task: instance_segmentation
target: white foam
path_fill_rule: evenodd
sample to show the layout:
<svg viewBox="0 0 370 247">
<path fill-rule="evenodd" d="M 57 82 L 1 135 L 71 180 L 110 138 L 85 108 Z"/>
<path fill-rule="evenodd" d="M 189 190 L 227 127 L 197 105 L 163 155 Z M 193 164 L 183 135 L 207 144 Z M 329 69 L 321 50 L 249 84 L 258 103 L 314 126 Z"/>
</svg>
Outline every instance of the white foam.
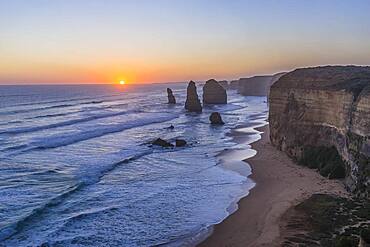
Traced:
<svg viewBox="0 0 370 247">
<path fill-rule="evenodd" d="M 108 125 L 99 125 L 94 128 L 95 129 L 82 131 L 75 133 L 71 133 L 54 135 L 44 138 L 38 138 L 31 142 L 30 145 L 39 148 L 54 148 L 67 145 L 73 144 L 82 141 L 103 136 L 109 134 L 123 131 L 129 129 L 146 125 L 151 124 L 158 123 L 171 120 L 176 118 L 179 116 L 176 114 L 145 114 L 148 115 L 144 118 L 135 120 L 131 120 L 121 123 L 112 124 Z"/>
</svg>

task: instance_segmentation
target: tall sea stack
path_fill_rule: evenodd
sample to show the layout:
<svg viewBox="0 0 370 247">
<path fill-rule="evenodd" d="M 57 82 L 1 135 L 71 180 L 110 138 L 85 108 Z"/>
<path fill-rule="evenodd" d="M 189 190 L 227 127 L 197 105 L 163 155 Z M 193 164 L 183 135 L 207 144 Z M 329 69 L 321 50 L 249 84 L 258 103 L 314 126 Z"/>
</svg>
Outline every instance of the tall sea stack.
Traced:
<svg viewBox="0 0 370 247">
<path fill-rule="evenodd" d="M 169 88 L 167 88 L 168 100 L 168 104 L 176 104 L 176 100 L 171 89 Z"/>
<path fill-rule="evenodd" d="M 317 169 L 323 176 L 331 178 L 344 177 L 347 188 L 358 195 L 367 197 L 370 193 L 370 67 L 348 66 L 326 66 L 313 68 L 298 69 L 283 76 L 272 85 L 269 98 L 270 106 L 269 114 L 270 132 L 270 139 L 273 144 L 303 165 Z"/>
<path fill-rule="evenodd" d="M 199 99 L 198 96 L 196 87 L 195 82 L 191 81 L 190 81 L 187 88 L 187 96 L 185 104 L 185 109 L 191 112 L 198 112 L 198 113 L 202 112 L 202 107 Z"/>
<path fill-rule="evenodd" d="M 227 102 L 227 96 L 226 89 L 221 86 L 216 80 L 212 79 L 206 82 L 203 88 L 203 100 L 204 104 L 226 104 Z"/>
</svg>

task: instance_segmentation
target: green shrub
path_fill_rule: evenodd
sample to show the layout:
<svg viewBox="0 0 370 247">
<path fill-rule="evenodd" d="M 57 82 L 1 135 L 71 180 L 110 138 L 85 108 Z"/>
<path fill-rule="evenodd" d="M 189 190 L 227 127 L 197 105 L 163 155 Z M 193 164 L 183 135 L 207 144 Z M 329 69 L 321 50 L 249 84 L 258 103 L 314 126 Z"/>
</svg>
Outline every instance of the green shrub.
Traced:
<svg viewBox="0 0 370 247">
<path fill-rule="evenodd" d="M 337 150 L 334 146 L 330 147 L 319 146 L 319 147 L 312 146 L 308 146 L 303 148 L 303 153 L 302 157 L 299 162 L 299 163 L 310 168 L 314 169 L 318 169 L 320 174 L 325 177 L 332 179 L 345 178 L 345 165 Z"/>
</svg>

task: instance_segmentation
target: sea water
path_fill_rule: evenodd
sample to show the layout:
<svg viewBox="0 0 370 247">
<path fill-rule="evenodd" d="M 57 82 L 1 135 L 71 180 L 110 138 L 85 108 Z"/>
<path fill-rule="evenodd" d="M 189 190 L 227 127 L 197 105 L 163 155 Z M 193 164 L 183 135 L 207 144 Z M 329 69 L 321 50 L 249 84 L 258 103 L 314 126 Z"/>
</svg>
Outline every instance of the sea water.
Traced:
<svg viewBox="0 0 370 247">
<path fill-rule="evenodd" d="M 222 152 L 233 150 L 252 151 L 248 144 L 259 137 L 259 132 L 252 129 L 264 124 L 267 116 L 266 97 L 246 97 L 228 90 L 228 105 L 205 106 L 202 114 L 189 113 L 184 110 L 186 83 L 171 84 L 127 85 L 120 87 L 110 85 L 36 86 L 0 86 L 0 246 L 124 246 L 153 246 L 157 245 L 180 246 L 193 245 L 209 232 L 210 226 L 220 222 L 237 208 L 236 202 L 248 193 L 255 183 L 246 177 L 252 172 L 246 162 L 241 173 L 239 168 L 233 169 L 233 160 L 227 165 L 228 159 L 222 159 Z M 188 141 L 187 147 L 165 149 L 147 144 L 159 137 L 173 142 L 177 137 Z M 248 126 L 246 133 L 248 141 L 244 143 L 237 142 L 229 134 L 231 130 L 241 126 Z M 226 124 L 222 126 L 210 126 L 208 117 L 213 110 L 220 112 Z M 167 105 L 166 87 L 171 87 L 179 104 Z M 197 91 L 201 98 L 201 86 Z"/>
</svg>

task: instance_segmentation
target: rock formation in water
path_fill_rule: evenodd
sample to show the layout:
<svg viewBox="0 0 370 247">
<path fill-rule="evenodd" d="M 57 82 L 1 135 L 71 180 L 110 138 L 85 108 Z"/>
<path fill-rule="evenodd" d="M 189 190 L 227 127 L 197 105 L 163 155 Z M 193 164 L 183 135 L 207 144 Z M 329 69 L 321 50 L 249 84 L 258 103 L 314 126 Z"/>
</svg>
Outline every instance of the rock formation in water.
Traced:
<svg viewBox="0 0 370 247">
<path fill-rule="evenodd" d="M 195 83 L 196 82 L 190 81 L 187 88 L 187 96 L 185 104 L 185 109 L 191 112 L 198 112 L 198 113 L 202 112 L 202 106 L 198 97 L 197 91 Z"/>
<path fill-rule="evenodd" d="M 176 139 L 175 142 L 176 147 L 181 147 L 186 146 L 187 142 L 185 140 L 181 139 Z"/>
<path fill-rule="evenodd" d="M 204 104 L 226 104 L 227 102 L 227 96 L 226 89 L 221 86 L 216 80 L 212 79 L 207 81 L 203 87 L 203 100 Z"/>
<path fill-rule="evenodd" d="M 369 197 L 370 179 L 370 67 L 346 66 L 326 66 L 313 68 L 298 69 L 283 76 L 271 87 L 269 99 L 270 103 L 269 117 L 270 129 L 270 138 L 272 143 L 300 163 L 316 169 L 324 176 L 333 178 L 344 177 L 347 189 L 361 196 Z"/>
<path fill-rule="evenodd" d="M 230 82 L 228 88 L 229 89 L 238 90 L 239 86 L 239 80 L 233 80 L 231 81 Z"/>
<path fill-rule="evenodd" d="M 211 123 L 211 124 L 216 125 L 223 125 L 224 123 L 221 117 L 220 113 L 216 112 L 212 112 L 209 118 L 209 119 Z"/>
<path fill-rule="evenodd" d="M 154 145 L 164 147 L 173 147 L 174 145 L 160 138 L 157 139 L 151 143 Z"/>
<path fill-rule="evenodd" d="M 176 104 L 176 100 L 171 89 L 169 88 L 167 88 L 168 100 L 168 104 Z"/>
<path fill-rule="evenodd" d="M 218 82 L 223 88 L 227 90 L 229 85 L 227 80 L 221 80 L 223 81 L 218 81 Z"/>
</svg>

